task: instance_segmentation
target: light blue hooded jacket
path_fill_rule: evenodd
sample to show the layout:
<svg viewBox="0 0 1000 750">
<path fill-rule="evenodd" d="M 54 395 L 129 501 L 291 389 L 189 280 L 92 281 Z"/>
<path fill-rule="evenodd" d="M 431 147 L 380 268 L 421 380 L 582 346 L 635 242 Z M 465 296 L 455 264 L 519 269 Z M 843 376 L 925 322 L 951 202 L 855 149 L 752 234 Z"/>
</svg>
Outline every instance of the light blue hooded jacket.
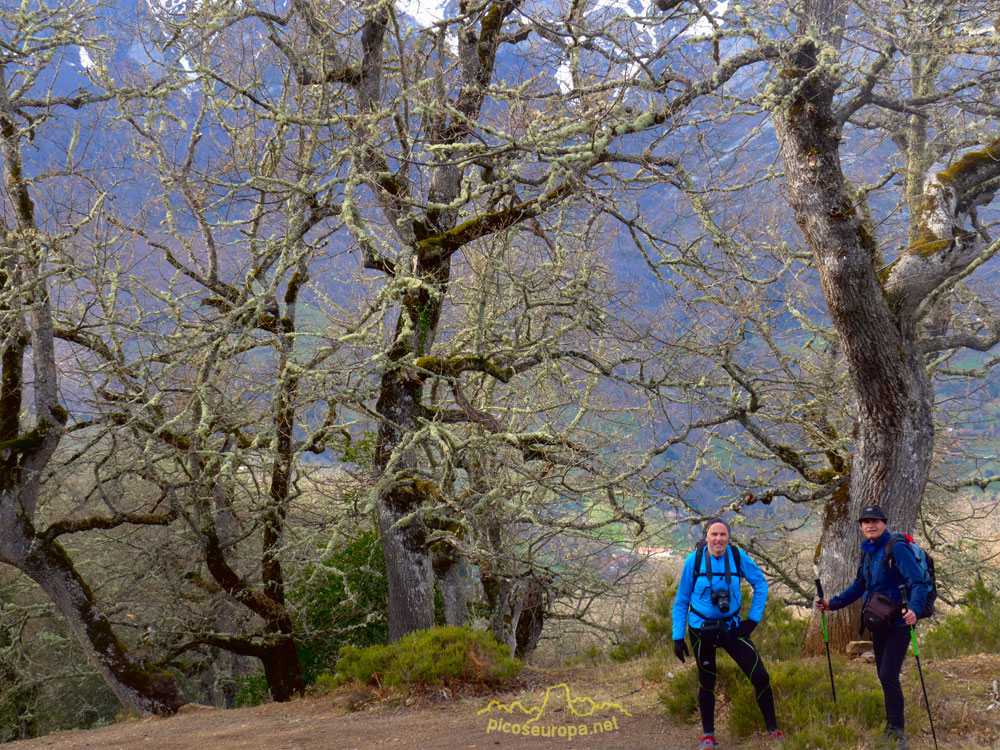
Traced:
<svg viewBox="0 0 1000 750">
<path fill-rule="evenodd" d="M 724 621 L 723 627 L 730 629 L 739 624 L 742 601 L 740 582 L 731 545 L 727 545 L 724 556 L 728 557 L 731 576 L 729 584 L 730 604 L 728 613 L 722 613 L 711 601 L 711 590 L 726 588 L 725 561 L 723 557 L 715 558 L 709 552 L 707 546 L 691 553 L 685 560 L 673 608 L 673 640 L 684 639 L 686 625 L 699 630 L 707 619 Z M 744 550 L 739 550 L 742 575 L 749 583 L 753 591 L 751 603 L 747 618 L 759 622 L 763 616 L 768 593 L 767 581 L 759 567 Z M 694 573 L 697 554 L 703 556 L 699 574 L 696 581 Z"/>
</svg>

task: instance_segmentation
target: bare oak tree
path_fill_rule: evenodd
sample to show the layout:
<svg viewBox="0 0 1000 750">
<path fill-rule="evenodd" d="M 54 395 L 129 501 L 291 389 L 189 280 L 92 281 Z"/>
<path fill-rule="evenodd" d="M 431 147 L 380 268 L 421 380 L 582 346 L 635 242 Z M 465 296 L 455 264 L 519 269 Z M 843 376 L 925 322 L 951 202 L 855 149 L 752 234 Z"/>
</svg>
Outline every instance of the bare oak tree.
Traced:
<svg viewBox="0 0 1000 750">
<path fill-rule="evenodd" d="M 60 108 L 85 104 L 89 96 L 67 99 L 52 95 L 52 75 L 68 45 L 79 43 L 78 30 L 93 19 L 85 2 L 54 10 L 29 5 L 1 13 L 0 18 L 6 38 L 0 58 L 0 129 L 5 195 L 0 223 L 0 336 L 2 343 L 0 386 L 0 562 L 13 566 L 34 580 L 63 614 L 102 675 L 123 704 L 145 713 L 170 714 L 185 702 L 170 674 L 132 657 L 59 539 L 66 534 L 130 524 L 166 524 L 170 518 L 163 514 L 123 514 L 54 520 L 43 527 L 46 473 L 71 416 L 60 400 L 60 361 L 57 355 L 51 287 L 63 264 L 63 256 L 100 205 L 100 194 L 91 194 L 78 211 L 60 211 L 58 179 L 44 164 L 30 164 L 24 156 L 29 146 Z"/>
</svg>

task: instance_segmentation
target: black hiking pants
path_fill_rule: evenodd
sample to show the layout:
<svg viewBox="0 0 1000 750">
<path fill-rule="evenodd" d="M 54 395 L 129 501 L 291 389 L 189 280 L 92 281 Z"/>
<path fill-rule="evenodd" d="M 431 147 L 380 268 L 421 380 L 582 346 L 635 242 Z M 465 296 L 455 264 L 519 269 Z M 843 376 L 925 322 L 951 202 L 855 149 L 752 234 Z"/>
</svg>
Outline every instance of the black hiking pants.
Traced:
<svg viewBox="0 0 1000 750">
<path fill-rule="evenodd" d="M 900 680 L 900 673 L 910 642 L 909 626 L 902 625 L 890 627 L 882 631 L 871 634 L 878 676 L 883 691 L 887 726 L 904 729 L 904 700 Z"/>
<path fill-rule="evenodd" d="M 698 700 L 704 734 L 714 734 L 715 688 L 717 676 L 716 653 L 718 648 L 725 650 L 748 678 L 754 688 L 756 699 L 768 731 L 774 731 L 777 727 L 773 696 L 769 676 L 755 646 L 748 637 L 737 638 L 732 632 L 706 633 L 692 627 L 688 632 L 697 664 L 699 684 Z"/>
</svg>

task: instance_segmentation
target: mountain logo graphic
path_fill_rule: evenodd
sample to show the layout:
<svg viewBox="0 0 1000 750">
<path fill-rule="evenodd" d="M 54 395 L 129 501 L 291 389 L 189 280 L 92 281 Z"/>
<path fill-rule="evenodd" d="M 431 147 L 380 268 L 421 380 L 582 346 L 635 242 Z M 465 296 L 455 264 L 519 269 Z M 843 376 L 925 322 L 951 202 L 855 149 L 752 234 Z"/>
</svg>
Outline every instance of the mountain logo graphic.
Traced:
<svg viewBox="0 0 1000 750">
<path fill-rule="evenodd" d="M 587 696 L 573 697 L 568 683 L 561 683 L 547 688 L 541 706 L 526 707 L 519 699 L 508 704 L 493 699 L 485 708 L 478 711 L 476 715 L 488 717 L 487 733 L 497 731 L 509 734 L 532 736 L 569 738 L 580 737 L 617 730 L 619 715 L 632 716 L 622 705 L 608 701 L 598 702 Z M 550 723 L 554 718 L 570 724 L 554 725 Z"/>
</svg>

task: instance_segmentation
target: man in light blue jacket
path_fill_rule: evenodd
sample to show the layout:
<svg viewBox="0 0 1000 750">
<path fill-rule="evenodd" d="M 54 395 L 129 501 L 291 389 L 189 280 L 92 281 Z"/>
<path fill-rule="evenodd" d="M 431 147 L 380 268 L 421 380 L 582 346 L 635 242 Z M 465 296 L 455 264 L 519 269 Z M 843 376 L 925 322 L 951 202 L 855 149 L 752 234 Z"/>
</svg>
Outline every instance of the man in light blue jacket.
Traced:
<svg viewBox="0 0 1000 750">
<path fill-rule="evenodd" d="M 721 647 L 731 656 L 751 682 L 767 729 L 776 741 L 782 741 L 782 734 L 777 727 L 772 690 L 767 672 L 750 635 L 763 616 L 768 590 L 766 579 L 757 564 L 745 553 L 729 545 L 730 526 L 720 518 L 712 518 L 706 522 L 704 539 L 685 561 L 673 608 L 673 634 L 675 655 L 683 662 L 690 653 L 684 638 L 687 626 L 698 670 L 699 686 L 698 699 L 703 729 L 699 750 L 715 749 L 714 722 L 716 671 L 716 650 Z M 754 591 L 746 620 L 741 619 L 740 577 L 746 578 Z"/>
</svg>

